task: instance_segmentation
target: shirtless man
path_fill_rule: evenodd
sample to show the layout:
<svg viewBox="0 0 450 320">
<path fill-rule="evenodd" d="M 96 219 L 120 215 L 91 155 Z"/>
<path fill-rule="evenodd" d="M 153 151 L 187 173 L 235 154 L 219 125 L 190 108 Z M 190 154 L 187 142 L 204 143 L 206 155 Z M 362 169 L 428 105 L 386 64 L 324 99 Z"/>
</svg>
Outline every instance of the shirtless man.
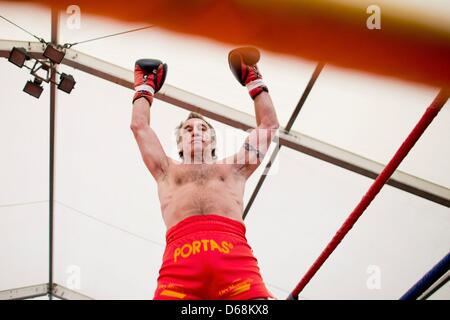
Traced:
<svg viewBox="0 0 450 320">
<path fill-rule="evenodd" d="M 163 218 L 167 227 L 166 246 L 154 299 L 266 299 L 272 297 L 264 285 L 256 260 L 245 237 L 245 226 L 243 222 L 243 199 L 245 183 L 261 162 L 279 125 L 273 105 L 267 89 L 256 66 L 259 59 L 259 51 L 254 48 L 246 47 L 232 50 L 228 57 L 231 70 L 239 82 L 248 88 L 249 93 L 254 102 L 257 125 L 250 133 L 241 149 L 233 156 L 216 162 L 215 152 L 215 132 L 212 126 L 200 115 L 193 113 L 177 128 L 177 144 L 181 162 L 172 159 L 166 155 L 155 133 L 150 126 L 150 107 L 153 101 L 153 96 L 163 85 L 167 72 L 167 65 L 156 59 L 142 59 L 137 61 L 135 67 L 135 91 L 131 127 L 140 150 L 144 162 L 157 183 Z"/>
</svg>

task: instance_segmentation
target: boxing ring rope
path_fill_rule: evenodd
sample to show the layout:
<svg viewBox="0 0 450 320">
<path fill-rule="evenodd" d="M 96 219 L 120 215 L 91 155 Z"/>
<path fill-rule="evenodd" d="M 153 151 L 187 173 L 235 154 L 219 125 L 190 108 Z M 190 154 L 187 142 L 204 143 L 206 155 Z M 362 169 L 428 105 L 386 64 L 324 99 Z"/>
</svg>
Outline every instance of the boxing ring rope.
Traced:
<svg viewBox="0 0 450 320">
<path fill-rule="evenodd" d="M 429 271 L 413 286 L 399 299 L 401 300 L 413 300 L 418 298 L 439 279 L 445 275 L 450 269 L 450 252 L 443 258 Z M 433 291 L 424 298 L 428 297 L 433 292 L 446 283 L 449 279 L 450 275 L 443 278 L 443 281 Z"/>
<path fill-rule="evenodd" d="M 364 212 L 369 205 L 412 148 L 447 101 L 448 97 L 448 92 L 442 89 L 435 98 L 414 128 L 381 173 L 378 176 L 369 189 L 352 212 L 347 218 L 323 251 L 287 298 L 289 300 L 294 300 L 298 299 L 298 295 L 306 286 L 343 239 Z"/>
</svg>

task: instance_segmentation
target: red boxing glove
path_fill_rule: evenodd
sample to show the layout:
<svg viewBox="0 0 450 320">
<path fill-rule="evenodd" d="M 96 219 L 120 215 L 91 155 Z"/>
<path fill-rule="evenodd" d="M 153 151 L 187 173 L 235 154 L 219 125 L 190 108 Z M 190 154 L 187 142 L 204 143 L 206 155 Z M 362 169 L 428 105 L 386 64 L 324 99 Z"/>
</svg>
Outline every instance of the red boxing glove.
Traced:
<svg viewBox="0 0 450 320">
<path fill-rule="evenodd" d="M 257 96 L 263 91 L 268 92 L 268 89 L 262 80 L 262 76 L 259 71 L 256 65 L 260 58 L 260 53 L 256 48 L 252 47 L 243 47 L 232 50 L 229 54 L 228 59 L 229 65 L 232 72 L 236 78 L 243 86 L 247 86 L 250 95 L 253 100 Z"/>
<path fill-rule="evenodd" d="M 166 77 L 167 71 L 167 64 L 163 63 L 159 60 L 155 59 L 141 59 L 136 61 L 135 65 L 134 76 L 134 86 L 136 91 L 133 98 L 133 102 L 138 99 L 142 97 L 144 98 L 151 104 L 153 100 L 153 95 L 160 90 L 164 83 Z"/>
</svg>

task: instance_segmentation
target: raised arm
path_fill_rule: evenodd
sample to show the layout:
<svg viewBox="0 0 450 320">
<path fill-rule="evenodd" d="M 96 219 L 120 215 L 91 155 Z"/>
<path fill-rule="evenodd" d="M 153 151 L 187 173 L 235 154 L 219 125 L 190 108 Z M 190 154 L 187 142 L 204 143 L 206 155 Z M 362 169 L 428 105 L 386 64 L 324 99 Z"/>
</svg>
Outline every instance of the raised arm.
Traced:
<svg viewBox="0 0 450 320">
<path fill-rule="evenodd" d="M 144 162 L 152 175 L 157 181 L 165 176 L 169 165 L 169 161 L 157 136 L 154 131 L 150 126 L 150 106 L 148 101 L 143 98 L 139 98 L 133 104 L 133 108 L 131 126 L 130 126 L 140 150 L 141 155 Z"/>
<path fill-rule="evenodd" d="M 135 69 L 135 88 L 136 92 L 133 98 L 133 107 L 131 125 L 130 126 L 138 145 L 144 162 L 152 175 L 157 181 L 166 175 L 169 164 L 169 160 L 163 149 L 158 137 L 150 126 L 150 108 L 153 101 L 153 96 L 162 86 L 164 82 L 167 70 L 167 66 L 158 60 L 150 59 L 141 59 L 136 62 Z"/>
<path fill-rule="evenodd" d="M 242 47 L 231 51 L 228 58 L 230 68 L 232 72 L 241 85 L 246 86 L 249 92 L 250 97 L 254 100 L 255 114 L 256 115 L 257 127 L 251 131 L 240 150 L 233 156 L 225 160 L 228 164 L 230 159 L 238 171 L 247 179 L 253 173 L 260 164 L 269 148 L 271 142 L 279 127 L 277 116 L 271 99 L 268 93 L 268 88 L 264 83 L 261 75 L 256 65 L 260 58 L 260 53 L 256 48 L 250 47 Z"/>
<path fill-rule="evenodd" d="M 249 178 L 254 171 L 258 168 L 269 148 L 279 126 L 277 118 L 271 98 L 267 92 L 261 92 L 254 100 L 255 111 L 257 122 L 257 127 L 251 131 L 240 150 L 233 156 L 233 163 L 239 173 L 243 175 L 245 178 Z"/>
</svg>

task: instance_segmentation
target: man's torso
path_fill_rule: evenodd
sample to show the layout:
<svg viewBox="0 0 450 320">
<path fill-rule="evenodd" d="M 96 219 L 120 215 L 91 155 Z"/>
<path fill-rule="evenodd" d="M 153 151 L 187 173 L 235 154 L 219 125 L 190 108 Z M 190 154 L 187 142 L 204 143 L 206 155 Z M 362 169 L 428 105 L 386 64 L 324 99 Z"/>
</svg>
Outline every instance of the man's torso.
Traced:
<svg viewBox="0 0 450 320">
<path fill-rule="evenodd" d="M 173 162 L 169 165 L 167 172 L 164 177 L 158 181 L 158 192 L 161 205 L 161 209 L 166 226 L 170 228 L 185 218 L 195 215 L 208 214 L 214 214 L 224 216 L 242 222 L 243 202 L 243 196 L 246 179 L 240 174 L 232 164 L 222 164 L 218 163 L 210 164 L 180 164 Z"/>
</svg>

